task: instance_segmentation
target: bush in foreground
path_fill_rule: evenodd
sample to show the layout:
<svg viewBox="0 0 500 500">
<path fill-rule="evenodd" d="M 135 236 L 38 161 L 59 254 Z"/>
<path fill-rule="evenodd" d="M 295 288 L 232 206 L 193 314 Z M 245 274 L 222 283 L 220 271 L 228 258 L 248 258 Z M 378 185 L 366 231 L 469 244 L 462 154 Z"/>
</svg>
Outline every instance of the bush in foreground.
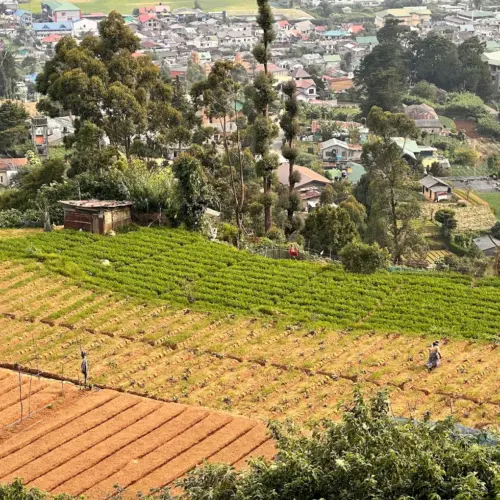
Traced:
<svg viewBox="0 0 500 500">
<path fill-rule="evenodd" d="M 353 404 L 345 411 L 341 422 L 324 421 L 306 433 L 289 422 L 284 424 L 270 423 L 270 429 L 277 444 L 278 454 L 273 461 L 258 459 L 253 461 L 249 470 L 238 472 L 228 465 L 206 464 L 195 469 L 176 484 L 184 490 L 177 498 L 167 490 L 151 492 L 151 496 L 141 498 L 196 500 L 342 499 L 347 500 L 376 499 L 393 500 L 427 499 L 437 500 L 444 499 L 467 500 L 500 498 L 500 444 L 485 444 L 485 435 L 465 435 L 457 431 L 451 419 L 436 423 L 411 421 L 402 424 L 392 418 L 386 393 L 380 393 L 367 403 L 360 393 L 356 391 Z M 37 500 L 50 498 L 39 493 L 31 494 L 17 482 L 0 488 L 0 498 L 12 500 Z M 120 498 L 119 488 L 114 498 Z"/>
<path fill-rule="evenodd" d="M 341 423 L 329 421 L 314 429 L 311 435 L 306 435 L 290 424 L 285 426 L 274 424 L 270 427 L 277 442 L 278 452 L 275 461 L 256 460 L 248 472 L 236 472 L 228 466 L 208 465 L 195 469 L 180 483 L 186 491 L 184 498 L 192 500 L 217 499 L 373 499 L 450 499 L 463 500 L 500 498 L 500 445 L 488 446 L 479 444 L 483 438 L 460 435 L 450 420 L 437 423 L 419 422 L 398 423 L 391 418 L 387 396 L 381 393 L 367 404 L 358 392 L 353 405 L 345 414 Z"/>
</svg>

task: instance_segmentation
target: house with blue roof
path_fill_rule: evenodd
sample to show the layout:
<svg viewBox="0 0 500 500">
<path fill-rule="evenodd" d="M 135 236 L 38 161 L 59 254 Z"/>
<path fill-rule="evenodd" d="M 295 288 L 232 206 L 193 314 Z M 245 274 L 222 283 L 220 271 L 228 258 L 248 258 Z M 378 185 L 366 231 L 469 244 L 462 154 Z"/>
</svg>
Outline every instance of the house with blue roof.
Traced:
<svg viewBox="0 0 500 500">
<path fill-rule="evenodd" d="M 35 34 L 38 38 L 42 38 L 52 34 L 67 35 L 71 35 L 73 28 L 73 22 L 43 22 L 41 23 L 33 23 L 32 28 Z"/>
<path fill-rule="evenodd" d="M 21 9 L 17 9 L 14 14 L 14 18 L 17 24 L 22 27 L 31 27 L 32 23 L 32 13 L 29 11 Z"/>
<path fill-rule="evenodd" d="M 342 30 L 331 30 L 327 31 L 323 34 L 324 38 L 329 39 L 340 39 L 347 38 L 351 35 L 346 31 Z"/>
</svg>

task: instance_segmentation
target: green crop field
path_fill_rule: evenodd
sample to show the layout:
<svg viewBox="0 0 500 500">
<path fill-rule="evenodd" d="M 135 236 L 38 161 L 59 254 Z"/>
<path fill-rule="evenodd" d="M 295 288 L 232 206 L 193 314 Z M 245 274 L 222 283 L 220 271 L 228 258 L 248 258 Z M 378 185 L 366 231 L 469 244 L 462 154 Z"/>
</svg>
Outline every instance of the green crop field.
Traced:
<svg viewBox="0 0 500 500">
<path fill-rule="evenodd" d="M 136 2 L 130 0 L 123 2 L 119 0 L 75 0 L 70 2 L 80 7 L 83 13 L 101 12 L 108 13 L 115 10 L 123 14 L 132 14 L 134 9 L 143 6 L 155 5 L 155 1 L 139 0 Z M 202 9 L 207 12 L 220 12 L 224 10 L 240 15 L 257 13 L 257 5 L 255 0 L 248 0 L 235 2 L 234 0 L 201 0 L 200 4 Z M 284 14 L 288 19 L 309 18 L 313 17 L 299 9 L 273 9 L 274 14 Z M 172 10 L 183 7 L 193 8 L 195 3 L 191 0 L 173 0 L 166 3 Z M 41 2 L 31 2 L 25 6 L 34 12 L 41 12 Z"/>
<path fill-rule="evenodd" d="M 498 339 L 500 319 L 500 280 L 496 278 L 475 280 L 467 276 L 417 272 L 383 273 L 367 276 L 346 273 L 337 265 L 323 265 L 285 260 L 274 260 L 239 251 L 225 244 L 211 243 L 202 237 L 182 230 L 142 229 L 113 237 L 106 237 L 69 231 L 35 234 L 20 238 L 0 239 L 0 256 L 7 260 L 26 258 L 43 262 L 47 269 L 70 277 L 79 282 L 124 295 L 199 311 L 213 311 L 289 319 L 298 322 L 324 325 L 330 328 L 342 328 L 388 332 L 431 333 L 466 338 Z"/>
<path fill-rule="evenodd" d="M 500 192 L 496 193 L 478 193 L 478 196 L 488 203 L 489 205 L 493 210 L 498 221 L 499 219 L 500 221 Z"/>
</svg>

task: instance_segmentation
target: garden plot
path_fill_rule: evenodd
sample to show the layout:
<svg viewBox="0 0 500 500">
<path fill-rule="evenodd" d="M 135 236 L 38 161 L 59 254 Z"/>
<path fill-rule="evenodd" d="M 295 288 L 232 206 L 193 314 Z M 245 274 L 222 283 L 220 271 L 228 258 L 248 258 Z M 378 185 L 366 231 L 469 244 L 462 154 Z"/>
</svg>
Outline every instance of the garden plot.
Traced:
<svg viewBox="0 0 500 500">
<path fill-rule="evenodd" d="M 160 402 L 107 390 L 80 391 L 73 384 L 65 384 L 63 396 L 60 382 L 34 378 L 31 382 L 45 398 L 39 401 L 51 401 L 43 410 L 28 417 L 18 425 L 6 427 L 12 416 L 7 410 L 11 408 L 17 410 L 15 398 L 9 398 L 13 387 L 18 394 L 18 374 L 7 370 L 0 370 L 0 392 L 5 409 L 0 411 L 0 482 L 7 482 L 22 476 L 26 483 L 52 493 L 83 494 L 90 499 L 101 499 L 114 492 L 115 483 L 126 489 L 125 493 L 132 496 L 138 491 L 148 491 L 171 483 L 205 460 L 234 464 L 242 468 L 249 458 L 261 456 L 272 458 L 275 450 L 264 425 L 257 421 L 184 405 Z M 22 389 L 25 393 L 30 383 L 30 376 L 22 376 Z"/>
</svg>

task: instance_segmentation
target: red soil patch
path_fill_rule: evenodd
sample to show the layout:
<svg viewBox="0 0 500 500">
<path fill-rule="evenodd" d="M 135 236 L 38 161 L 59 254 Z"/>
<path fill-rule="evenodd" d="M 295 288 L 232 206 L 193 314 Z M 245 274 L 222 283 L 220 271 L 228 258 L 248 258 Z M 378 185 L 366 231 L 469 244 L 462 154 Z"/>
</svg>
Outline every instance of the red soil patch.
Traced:
<svg viewBox="0 0 500 500">
<path fill-rule="evenodd" d="M 0 369 L 0 482 L 4 483 L 21 476 L 28 484 L 53 493 L 83 494 L 91 500 L 103 498 L 113 492 L 114 485 L 118 484 L 130 494 L 168 485 L 205 460 L 235 464 L 239 467 L 244 466 L 248 458 L 260 456 L 271 458 L 276 452 L 263 424 L 250 419 L 174 403 L 164 403 L 109 390 L 93 391 L 81 391 L 72 384 L 65 384 L 63 397 L 61 382 L 32 378 L 30 403 L 33 414 L 28 417 L 27 410 L 30 377 L 22 375 L 22 391 L 24 418 L 22 422 L 12 425 L 20 416 L 18 376 L 15 372 Z"/>
<path fill-rule="evenodd" d="M 455 125 L 458 131 L 459 130 L 464 130 L 464 132 L 467 136 L 468 137 L 474 139 L 482 138 L 483 136 L 482 135 L 475 131 L 476 122 L 475 122 L 468 120 L 454 120 Z"/>
</svg>

